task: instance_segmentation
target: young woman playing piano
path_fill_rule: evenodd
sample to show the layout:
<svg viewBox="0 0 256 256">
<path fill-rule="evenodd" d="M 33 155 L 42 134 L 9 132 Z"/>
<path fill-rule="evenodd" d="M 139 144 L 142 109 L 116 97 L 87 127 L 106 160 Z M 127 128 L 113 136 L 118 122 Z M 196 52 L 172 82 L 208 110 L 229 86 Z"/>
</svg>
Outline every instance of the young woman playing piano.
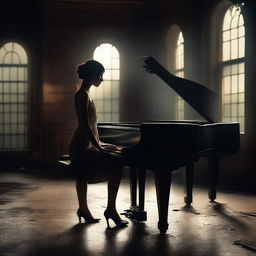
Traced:
<svg viewBox="0 0 256 256">
<path fill-rule="evenodd" d="M 122 174 L 122 164 L 121 157 L 117 155 L 121 151 L 117 146 L 100 142 L 97 127 L 97 119 L 95 106 L 89 95 L 89 91 L 92 86 L 98 87 L 103 80 L 104 68 L 102 64 L 94 60 L 90 60 L 83 64 L 79 65 L 77 71 L 79 77 L 82 81 L 80 88 L 75 95 L 75 105 L 78 121 L 78 126 L 71 141 L 69 149 L 72 169 L 76 178 L 76 185 L 79 207 L 77 211 L 77 215 L 81 223 L 81 217 L 84 217 L 86 223 L 94 223 L 99 222 L 99 219 L 94 219 L 88 207 L 87 200 L 87 183 L 96 183 L 104 181 L 108 181 L 108 198 L 107 207 L 104 213 L 108 225 L 109 227 L 109 219 L 111 219 L 115 222 L 116 226 L 123 227 L 127 226 L 128 222 L 121 219 L 116 209 L 116 198 Z"/>
</svg>

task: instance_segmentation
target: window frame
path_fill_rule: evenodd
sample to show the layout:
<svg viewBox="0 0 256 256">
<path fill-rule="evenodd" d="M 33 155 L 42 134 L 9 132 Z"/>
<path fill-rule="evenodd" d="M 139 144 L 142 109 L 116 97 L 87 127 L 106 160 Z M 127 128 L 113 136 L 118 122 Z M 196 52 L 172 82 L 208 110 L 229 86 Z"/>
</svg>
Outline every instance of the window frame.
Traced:
<svg viewBox="0 0 256 256">
<path fill-rule="evenodd" d="M 219 28 L 218 32 L 219 36 L 219 54 L 218 63 L 219 83 L 220 87 L 219 91 L 221 96 L 221 102 L 220 100 L 221 107 L 221 116 L 222 122 L 224 119 L 224 92 L 223 94 L 224 88 L 223 80 L 224 76 L 223 71 L 225 67 L 230 67 L 233 65 L 238 65 L 242 63 L 244 64 L 244 82 L 243 80 L 244 86 L 243 97 L 244 101 L 243 102 L 242 101 L 244 110 L 243 114 L 243 117 L 244 121 L 242 127 L 245 129 L 240 129 L 240 133 L 243 134 L 246 132 L 245 108 L 246 106 L 245 97 L 246 87 L 245 89 L 246 82 L 245 84 L 246 72 L 245 68 L 246 64 L 246 55 L 245 48 L 246 34 L 244 34 L 244 56 L 242 57 L 234 58 L 236 59 L 223 60 L 223 28 L 226 14 L 232 7 L 236 9 L 235 4 L 229 3 L 231 4 L 224 6 L 226 7 L 222 9 L 221 17 L 222 16 L 221 20 L 219 24 Z M 242 8 L 241 11 L 240 16 L 241 14 L 244 22 L 244 18 L 242 12 Z M 229 119 L 228 121 L 226 117 L 226 122 L 234 122 L 230 120 Z M 238 101 L 232 104 L 238 104 L 240 103 Z M 229 26 L 229 30 L 230 30 L 231 24 L 230 22 Z M 232 95 L 238 95 L 238 93 L 234 94 Z M 238 114 L 237 116 L 237 120 L 239 118 Z M 232 116 L 230 116 L 230 119 L 232 119 Z M 243 25 L 245 28 L 244 24 L 243 22 Z M 236 121 L 239 122 L 239 120 Z"/>
<path fill-rule="evenodd" d="M 0 148 L 0 153 L 15 153 L 21 154 L 29 152 L 30 148 L 30 110 L 29 112 L 30 106 L 30 57 L 28 51 L 24 45 L 24 44 L 16 40 L 5 40 L 0 43 L 0 49 L 2 49 L 5 45 L 9 43 L 16 44 L 24 51 L 26 59 L 26 63 L 21 64 L 17 64 L 7 63 L 9 64 L 0 63 L 0 67 L 5 68 L 14 68 L 25 68 L 25 74 L 23 80 L 12 81 L 12 79 L 4 81 L 4 76 L 0 83 L 17 83 L 15 84 L 22 83 L 25 85 L 24 90 L 24 97 L 26 97 L 26 101 L 23 102 L 24 107 L 24 111 L 21 113 L 24 113 L 24 118 L 25 132 L 21 134 L 17 131 L 14 135 L 18 136 L 19 135 L 25 135 L 24 146 L 23 148 L 10 148 L 12 147 L 6 148 Z M 16 104 L 18 110 L 18 101 L 16 100 L 13 104 L 9 101 L 5 104 L 13 105 Z M 16 97 L 18 100 L 20 94 L 19 89 L 17 84 Z M 17 121 L 17 127 L 19 123 L 18 121 L 18 114 L 22 112 L 17 110 Z M 0 93 L 2 100 L 4 96 L 4 91 Z M 10 88 L 8 96 L 12 95 Z M 10 110 L 7 114 L 11 114 L 11 105 Z M 2 136 L 4 137 L 6 134 L 3 132 Z M 12 133 L 8 135 L 8 136 L 12 136 Z M 4 112 L 4 106 L 3 108 L 3 114 Z M 10 128 L 11 126 L 11 120 L 10 122 Z M 11 137 L 10 139 L 10 145 L 11 143 Z M 5 122 L 3 122 L 4 127 Z M 8 118 L 11 119 L 11 117 Z M 7 53 L 8 55 L 8 50 Z"/>
<path fill-rule="evenodd" d="M 103 81 L 99 88 L 92 87 L 90 91 L 90 97 L 95 101 L 98 120 L 98 122 L 119 122 L 120 120 L 120 72 L 120 52 L 114 44 L 105 42 L 98 44 L 98 46 L 94 48 L 93 55 L 93 59 L 94 59 L 102 63 L 105 69 L 105 72 L 103 76 Z M 111 49 L 115 52 L 116 55 L 110 55 L 110 67 L 100 58 L 95 57 L 97 50 L 104 45 L 110 45 Z M 113 68 L 113 61 L 117 61 L 118 65 L 118 68 Z M 110 94 L 111 98 L 105 98 L 106 94 Z M 104 111 L 105 107 L 107 107 L 110 109 L 108 111 Z M 118 78 L 112 78 L 115 73 Z M 97 98 L 97 94 L 101 94 L 100 98 Z M 110 80 L 105 76 L 110 77 Z M 106 88 L 110 91 L 108 93 Z M 102 101 L 102 104 L 99 102 Z"/>
<path fill-rule="evenodd" d="M 184 36 L 182 31 L 179 26 L 179 30 L 176 41 L 175 54 L 174 52 L 175 57 L 174 74 L 179 77 L 184 78 L 185 74 L 185 57 Z M 185 101 L 178 95 L 176 96 L 175 111 L 175 116 L 177 120 L 184 120 L 185 118 Z M 182 67 L 177 67 L 177 58 L 179 57 L 177 52 L 180 48 L 182 45 L 182 54 L 181 54 L 183 59 L 182 62 Z M 180 36 L 182 36 L 182 40 L 180 44 L 179 45 Z"/>
</svg>

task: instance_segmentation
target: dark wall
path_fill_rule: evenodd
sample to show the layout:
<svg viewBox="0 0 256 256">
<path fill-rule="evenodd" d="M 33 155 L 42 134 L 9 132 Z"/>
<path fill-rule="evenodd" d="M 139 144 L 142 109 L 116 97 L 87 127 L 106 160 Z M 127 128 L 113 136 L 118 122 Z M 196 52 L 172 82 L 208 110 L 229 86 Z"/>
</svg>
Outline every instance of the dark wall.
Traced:
<svg viewBox="0 0 256 256">
<path fill-rule="evenodd" d="M 22 45 L 28 54 L 29 66 L 29 79 L 30 83 L 29 85 L 30 89 L 29 94 L 29 127 L 30 138 L 29 143 L 30 152 L 25 153 L 26 159 L 32 157 L 36 159 L 41 155 L 41 142 L 40 135 L 41 137 L 42 114 L 42 72 L 43 67 L 42 66 L 41 56 L 42 50 L 42 12 L 41 8 L 36 1 L 7 1 L 5 0 L 1 2 L 0 29 L 0 48 L 8 41 L 14 41 Z M 18 162 L 24 162 L 21 155 Z M 8 155 L 20 155 L 20 153 L 12 153 Z M 16 161 L 3 161 L 2 162 L 12 163 Z M 7 157 L 5 153 L 3 157 Z M 24 160 L 24 153 L 22 153 L 23 157 Z"/>
</svg>

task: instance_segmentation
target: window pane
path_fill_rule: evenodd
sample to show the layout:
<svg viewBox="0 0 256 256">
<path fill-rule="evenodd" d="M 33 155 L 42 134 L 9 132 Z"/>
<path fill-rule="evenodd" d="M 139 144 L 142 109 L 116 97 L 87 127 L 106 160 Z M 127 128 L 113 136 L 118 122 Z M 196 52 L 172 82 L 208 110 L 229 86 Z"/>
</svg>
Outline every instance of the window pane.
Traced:
<svg viewBox="0 0 256 256">
<path fill-rule="evenodd" d="M 223 58 L 222 56 L 223 60 L 224 61 L 231 59 L 230 58 L 230 42 L 226 42 L 224 43 L 223 44 Z"/>
<path fill-rule="evenodd" d="M 119 80 L 120 79 L 119 76 L 119 70 L 113 70 L 112 73 L 112 79 L 115 80 Z"/>
<path fill-rule="evenodd" d="M 244 73 L 244 63 L 240 63 L 239 66 L 239 73 Z"/>
<path fill-rule="evenodd" d="M 240 131 L 245 131 L 245 124 L 244 117 L 239 117 L 238 120 L 240 124 Z"/>
<path fill-rule="evenodd" d="M 18 128 L 18 132 L 16 132 L 22 134 L 27 133 L 26 125 L 20 124 L 19 124 L 17 128 Z"/>
<path fill-rule="evenodd" d="M 229 76 L 231 73 L 231 66 L 224 66 L 223 71 L 223 76 Z"/>
<path fill-rule="evenodd" d="M 111 101 L 109 100 L 104 100 L 104 112 L 111 112 Z"/>
<path fill-rule="evenodd" d="M 244 74 L 241 74 L 237 77 L 239 77 L 239 83 L 238 81 L 239 85 L 238 91 L 240 92 L 244 92 Z"/>
<path fill-rule="evenodd" d="M 105 121 L 104 120 L 104 116 L 101 112 L 97 112 L 97 118 L 99 122 Z"/>
<path fill-rule="evenodd" d="M 105 122 L 112 121 L 111 118 L 111 114 L 107 113 L 104 113 L 104 120 Z"/>
<path fill-rule="evenodd" d="M 239 58 L 241 58 L 245 56 L 245 42 L 244 38 L 245 37 L 239 39 Z"/>
<path fill-rule="evenodd" d="M 115 57 L 119 58 L 119 54 L 116 48 L 112 46 L 111 49 L 111 57 Z"/>
<path fill-rule="evenodd" d="M 18 120 L 17 115 L 17 113 L 11 113 L 13 114 L 9 114 L 11 121 L 11 123 L 17 123 L 17 118 Z"/>
<path fill-rule="evenodd" d="M 230 77 L 224 77 L 223 80 L 223 84 L 224 92 L 223 90 L 224 94 L 230 94 L 231 92 L 231 90 Z"/>
<path fill-rule="evenodd" d="M 4 146 L 6 149 L 10 149 L 11 144 L 10 139 L 12 138 L 8 135 L 7 134 L 4 138 Z"/>
<path fill-rule="evenodd" d="M 10 96 L 5 94 L 3 96 L 3 103 L 7 103 L 10 102 Z"/>
<path fill-rule="evenodd" d="M 238 31 L 238 36 L 240 37 L 244 37 L 245 35 L 245 30 L 244 26 L 240 26 L 238 29 L 239 33 Z"/>
<path fill-rule="evenodd" d="M 25 140 L 24 136 L 20 135 L 18 137 L 17 135 L 18 141 L 18 147 L 20 148 L 24 148 L 25 146 Z"/>
<path fill-rule="evenodd" d="M 18 132 L 18 126 L 16 125 L 12 125 L 11 128 L 11 133 L 13 134 L 17 134 Z"/>
<path fill-rule="evenodd" d="M 224 31 L 230 29 L 231 17 L 230 13 L 227 11 L 225 15 L 223 25 L 223 29 Z"/>
<path fill-rule="evenodd" d="M 238 122 L 238 117 L 234 116 L 230 118 L 232 119 L 229 121 L 234 122 Z"/>
<path fill-rule="evenodd" d="M 18 77 L 18 68 L 16 67 L 13 67 L 9 68 L 10 72 L 10 80 L 13 81 L 18 81 L 19 80 Z"/>
<path fill-rule="evenodd" d="M 10 123 L 10 115 L 6 114 L 8 115 L 4 115 L 4 122 L 5 124 Z"/>
<path fill-rule="evenodd" d="M 223 33 L 223 41 L 229 41 L 230 39 L 230 31 L 227 31 Z"/>
<path fill-rule="evenodd" d="M 117 100 L 113 100 L 112 103 L 112 112 L 118 112 L 119 108 L 119 101 Z"/>
<path fill-rule="evenodd" d="M 27 80 L 26 73 L 25 72 L 26 68 L 21 67 L 23 68 L 18 68 L 18 80 L 21 81 Z"/>
<path fill-rule="evenodd" d="M 2 75 L 3 79 L 3 81 L 9 81 L 10 79 L 10 72 L 9 74 L 10 69 L 5 67 L 3 67 L 2 70 L 3 77 Z"/>
<path fill-rule="evenodd" d="M 233 103 L 237 103 L 238 99 L 238 95 L 236 94 L 231 94 L 231 102 Z"/>
<path fill-rule="evenodd" d="M 101 86 L 97 88 L 96 92 L 97 98 L 98 99 L 103 99 L 104 97 L 104 90 L 106 86 L 106 83 L 108 82 L 103 82 Z"/>
<path fill-rule="evenodd" d="M 235 64 L 231 66 L 231 74 L 234 75 L 238 73 L 238 66 L 239 65 Z"/>
<path fill-rule="evenodd" d="M 118 122 L 119 118 L 119 114 L 112 113 L 112 122 Z"/>
<path fill-rule="evenodd" d="M 7 52 L 3 59 L 3 63 L 5 64 L 9 64 L 12 63 L 12 52 L 8 52 L 8 54 Z"/>
<path fill-rule="evenodd" d="M 225 104 L 224 107 L 224 116 L 229 117 L 231 113 L 231 105 L 229 104 Z"/>
<path fill-rule="evenodd" d="M 18 85 L 16 83 L 13 83 L 9 84 L 10 93 L 13 93 L 14 94 L 18 92 Z"/>
<path fill-rule="evenodd" d="M 238 40 L 232 40 L 231 43 L 231 59 L 235 59 L 238 58 Z"/>
<path fill-rule="evenodd" d="M 238 103 L 238 116 L 242 116 L 243 118 L 244 114 L 244 104 L 240 103 L 239 105 Z"/>
<path fill-rule="evenodd" d="M 13 149 L 17 147 L 17 137 L 19 137 L 14 135 L 12 136 L 11 137 L 11 148 L 13 148 Z"/>
<path fill-rule="evenodd" d="M 231 90 L 233 94 L 236 93 L 237 93 L 238 89 L 237 80 L 237 76 L 232 76 L 232 90 Z"/>
<path fill-rule="evenodd" d="M 4 127 L 4 132 L 5 134 L 9 134 L 10 128 L 10 124 L 6 124 L 5 122 Z"/>
<path fill-rule="evenodd" d="M 226 104 L 230 104 L 231 102 L 231 95 L 230 94 L 228 95 L 223 97 L 223 103 Z"/>
<path fill-rule="evenodd" d="M 115 69 L 119 69 L 120 64 L 119 63 L 119 59 L 117 58 L 113 58 L 112 61 L 112 68 Z"/>
<path fill-rule="evenodd" d="M 19 83 L 17 87 L 18 87 L 18 93 L 23 94 L 25 94 L 27 91 L 27 86 L 26 85 L 28 84 L 23 83 Z"/>
<path fill-rule="evenodd" d="M 16 53 L 12 53 L 11 56 L 12 56 L 12 60 L 11 63 L 14 64 L 20 64 L 20 60 L 18 55 Z"/>
<path fill-rule="evenodd" d="M 232 29 L 231 30 L 231 35 L 230 39 L 233 40 L 231 39 L 236 39 L 238 36 L 238 28 L 234 28 Z"/>
<path fill-rule="evenodd" d="M 23 113 L 19 113 L 18 118 L 18 123 L 25 123 L 26 119 L 25 118 L 25 114 Z"/>
<path fill-rule="evenodd" d="M 22 48 L 19 44 L 15 43 L 14 44 L 14 51 L 18 54 L 20 61 L 19 65 L 20 64 L 27 64 L 28 60 L 27 62 L 27 55 L 23 47 Z"/>
<path fill-rule="evenodd" d="M 19 103 L 23 103 L 26 102 L 26 98 L 24 94 L 19 94 L 18 97 L 18 101 Z M 13 97 L 15 97 L 14 95 Z M 17 101 L 16 99 L 15 101 Z"/>
<path fill-rule="evenodd" d="M 111 88 L 112 92 L 112 95 L 114 99 L 118 99 L 119 97 L 119 81 L 112 81 L 111 87 L 112 89 Z"/>
<path fill-rule="evenodd" d="M 97 112 L 103 112 L 104 107 L 103 106 L 103 100 L 97 100 L 97 101 L 96 105 L 97 103 L 96 108 Z"/>
<path fill-rule="evenodd" d="M 238 102 L 243 102 L 244 104 L 244 93 L 239 93 L 238 96 Z"/>
<path fill-rule="evenodd" d="M 111 80 L 112 77 L 111 70 L 107 69 L 106 70 L 103 77 L 104 77 L 104 80 Z"/>
<path fill-rule="evenodd" d="M 9 113 L 10 111 L 10 106 L 12 105 L 8 104 L 4 104 L 4 109 L 5 113 Z"/>
<path fill-rule="evenodd" d="M 111 99 L 112 98 L 111 85 L 111 81 L 108 81 L 104 83 L 104 99 Z"/>
<path fill-rule="evenodd" d="M 237 104 L 232 104 L 231 107 L 231 116 L 233 117 L 237 117 L 238 115 L 238 109 Z"/>
<path fill-rule="evenodd" d="M 232 20 L 231 23 L 231 28 L 236 28 L 239 24 L 239 20 L 238 22 L 239 16 L 235 15 L 234 15 Z"/>
<path fill-rule="evenodd" d="M 5 94 L 10 92 L 10 83 L 5 82 L 3 85 L 3 93 L 5 93 Z"/>
</svg>

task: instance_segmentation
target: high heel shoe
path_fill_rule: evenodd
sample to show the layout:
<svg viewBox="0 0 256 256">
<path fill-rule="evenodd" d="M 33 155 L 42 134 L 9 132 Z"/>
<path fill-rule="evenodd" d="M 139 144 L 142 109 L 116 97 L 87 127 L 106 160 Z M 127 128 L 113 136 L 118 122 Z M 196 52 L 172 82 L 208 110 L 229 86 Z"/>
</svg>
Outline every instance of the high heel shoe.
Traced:
<svg viewBox="0 0 256 256">
<path fill-rule="evenodd" d="M 79 219 L 79 223 L 83 223 L 82 222 L 81 218 L 83 217 L 85 221 L 85 223 L 96 223 L 100 221 L 100 219 L 96 219 L 90 216 L 89 216 L 85 213 L 79 208 L 77 211 L 77 215 Z"/>
<path fill-rule="evenodd" d="M 109 221 L 109 219 L 112 219 L 116 226 L 117 227 L 127 227 L 128 223 L 126 220 L 123 220 L 121 219 L 117 216 L 113 216 L 112 213 L 106 211 L 104 212 L 104 216 L 105 216 L 108 228 L 110 228 Z"/>
</svg>

